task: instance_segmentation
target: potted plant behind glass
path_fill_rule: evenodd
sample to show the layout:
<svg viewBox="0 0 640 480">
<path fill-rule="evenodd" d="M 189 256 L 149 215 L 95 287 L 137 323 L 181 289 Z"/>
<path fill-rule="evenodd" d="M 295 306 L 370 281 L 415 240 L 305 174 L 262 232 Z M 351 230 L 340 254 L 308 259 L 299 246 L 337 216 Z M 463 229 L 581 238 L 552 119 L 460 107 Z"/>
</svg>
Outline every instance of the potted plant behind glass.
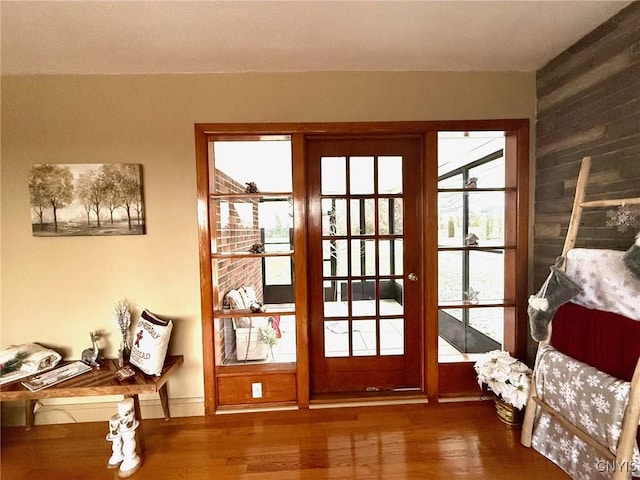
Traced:
<svg viewBox="0 0 640 480">
<path fill-rule="evenodd" d="M 267 345 L 270 351 L 272 360 L 275 361 L 275 355 L 274 357 L 273 347 L 278 343 L 277 333 L 275 329 L 271 325 L 259 327 L 259 341 Z"/>
<path fill-rule="evenodd" d="M 495 401 L 497 413 L 500 420 L 510 425 L 519 424 L 522 420 L 522 410 L 528 399 L 532 370 L 522 362 L 514 358 L 507 352 L 499 350 L 495 350 L 486 353 L 474 365 L 480 387 L 486 384 L 487 388 L 495 394 Z"/>
</svg>

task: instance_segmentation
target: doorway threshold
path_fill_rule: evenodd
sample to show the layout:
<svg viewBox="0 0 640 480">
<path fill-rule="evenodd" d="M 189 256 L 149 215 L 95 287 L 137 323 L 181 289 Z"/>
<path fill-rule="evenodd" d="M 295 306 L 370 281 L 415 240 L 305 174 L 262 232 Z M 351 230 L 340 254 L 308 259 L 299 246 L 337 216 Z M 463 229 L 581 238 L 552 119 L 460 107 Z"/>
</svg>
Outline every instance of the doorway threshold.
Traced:
<svg viewBox="0 0 640 480">
<path fill-rule="evenodd" d="M 397 405 L 429 403 L 426 395 L 421 392 L 410 391 L 412 392 L 399 392 L 395 393 L 391 392 L 362 393 L 354 394 L 323 394 L 314 396 L 310 402 L 309 409 L 353 407 L 381 405 Z"/>
</svg>

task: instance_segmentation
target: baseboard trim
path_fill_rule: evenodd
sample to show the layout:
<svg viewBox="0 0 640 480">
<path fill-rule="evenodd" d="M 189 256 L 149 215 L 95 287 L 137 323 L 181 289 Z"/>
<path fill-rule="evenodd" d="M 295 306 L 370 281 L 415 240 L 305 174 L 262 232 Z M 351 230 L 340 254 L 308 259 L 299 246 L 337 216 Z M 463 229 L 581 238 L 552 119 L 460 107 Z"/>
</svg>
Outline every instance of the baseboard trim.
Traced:
<svg viewBox="0 0 640 480">
<path fill-rule="evenodd" d="M 69 399 L 65 402 L 61 399 L 42 399 L 36 408 L 35 425 L 59 424 L 107 421 L 117 410 L 117 404 L 122 398 L 110 397 L 110 401 L 97 401 L 93 399 Z M 331 403 L 318 403 L 309 405 L 309 409 L 321 409 L 389 405 L 418 404 L 428 403 L 427 398 L 406 398 L 394 400 L 389 399 L 374 401 L 346 401 Z M 202 397 L 192 398 L 173 398 L 169 399 L 171 417 L 180 417 L 204 416 L 204 401 Z M 2 402 L 0 409 L 1 417 L 2 427 L 25 426 L 25 407 L 23 402 Z M 159 399 L 140 399 L 141 410 L 143 419 L 163 418 L 162 406 Z M 298 410 L 297 406 L 290 407 L 268 408 L 252 408 L 217 411 L 216 414 L 230 414 L 285 410 Z M 490 400 L 490 397 L 473 397 L 440 398 L 437 403 L 445 403 Z"/>
<path fill-rule="evenodd" d="M 35 425 L 59 424 L 108 421 L 111 416 L 117 412 L 117 404 L 122 398 L 116 400 L 95 402 L 79 402 L 77 398 L 71 403 L 61 403 L 58 398 L 57 401 L 43 399 L 36 405 Z M 171 417 L 204 416 L 204 401 L 202 397 L 196 398 L 169 398 L 169 405 Z M 1 409 L 1 420 L 2 426 L 25 426 L 25 406 L 23 402 L 2 402 Z M 159 399 L 140 399 L 141 412 L 143 419 L 164 418 L 161 404 Z"/>
</svg>

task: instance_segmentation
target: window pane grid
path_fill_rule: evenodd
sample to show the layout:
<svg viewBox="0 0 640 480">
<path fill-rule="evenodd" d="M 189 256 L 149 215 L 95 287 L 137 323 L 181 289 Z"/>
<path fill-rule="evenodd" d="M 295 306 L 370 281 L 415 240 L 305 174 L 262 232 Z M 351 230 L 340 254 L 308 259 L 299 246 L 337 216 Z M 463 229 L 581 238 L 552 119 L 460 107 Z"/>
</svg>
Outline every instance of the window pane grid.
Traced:
<svg viewBox="0 0 640 480">
<path fill-rule="evenodd" d="M 395 336 L 403 336 L 404 325 L 402 301 L 402 248 L 403 244 L 402 205 L 402 157 L 346 156 L 343 161 L 323 162 L 321 168 L 345 168 L 338 178 L 345 180 L 346 190 L 342 195 L 335 182 L 330 189 L 321 185 L 323 265 L 325 336 L 325 356 L 339 356 L 399 355 L 404 351 L 404 341 L 382 339 L 381 321 L 395 332 Z M 322 174 L 322 181 L 332 181 L 328 170 Z M 349 338 L 337 339 L 338 331 Z M 326 344 L 336 340 L 335 346 Z"/>
<path fill-rule="evenodd" d="M 440 335 L 460 352 L 478 353 L 503 346 L 505 309 L 508 302 L 505 298 L 506 258 L 505 231 L 507 195 L 504 150 L 504 132 L 487 132 L 478 136 L 464 135 L 457 140 L 443 132 L 439 135 L 438 228 L 438 273 L 439 329 Z M 456 308 L 441 308 L 446 304 Z"/>
</svg>

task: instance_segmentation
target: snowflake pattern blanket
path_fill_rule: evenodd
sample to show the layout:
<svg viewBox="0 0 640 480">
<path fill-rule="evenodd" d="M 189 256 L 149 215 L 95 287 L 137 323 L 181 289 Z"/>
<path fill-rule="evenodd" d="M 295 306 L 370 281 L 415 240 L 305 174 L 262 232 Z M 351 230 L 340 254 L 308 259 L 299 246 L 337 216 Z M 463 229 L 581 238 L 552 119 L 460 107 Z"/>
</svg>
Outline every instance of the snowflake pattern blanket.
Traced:
<svg viewBox="0 0 640 480">
<path fill-rule="evenodd" d="M 567 252 L 566 274 L 576 283 L 582 287 L 582 292 L 572 299 L 573 302 L 586 307 L 620 314 L 630 319 L 640 321 L 640 282 L 625 265 L 624 260 L 625 251 L 598 249 L 585 249 L 577 248 Z"/>
<path fill-rule="evenodd" d="M 615 453 L 621 429 L 623 414 L 629 397 L 630 383 L 619 380 L 588 365 L 577 361 L 558 351 L 550 345 L 543 345 L 538 352 L 539 365 L 536 380 L 536 387 L 539 398 L 567 418 L 575 425 L 595 437 Z M 611 479 L 613 472 L 606 459 L 601 457 L 595 449 L 567 430 L 549 415 L 537 408 L 532 441 L 533 448 L 560 467 L 575 480 L 590 480 Z M 640 456 L 636 445 L 632 465 L 640 465 Z M 629 476 L 639 474 L 630 467 Z"/>
</svg>

